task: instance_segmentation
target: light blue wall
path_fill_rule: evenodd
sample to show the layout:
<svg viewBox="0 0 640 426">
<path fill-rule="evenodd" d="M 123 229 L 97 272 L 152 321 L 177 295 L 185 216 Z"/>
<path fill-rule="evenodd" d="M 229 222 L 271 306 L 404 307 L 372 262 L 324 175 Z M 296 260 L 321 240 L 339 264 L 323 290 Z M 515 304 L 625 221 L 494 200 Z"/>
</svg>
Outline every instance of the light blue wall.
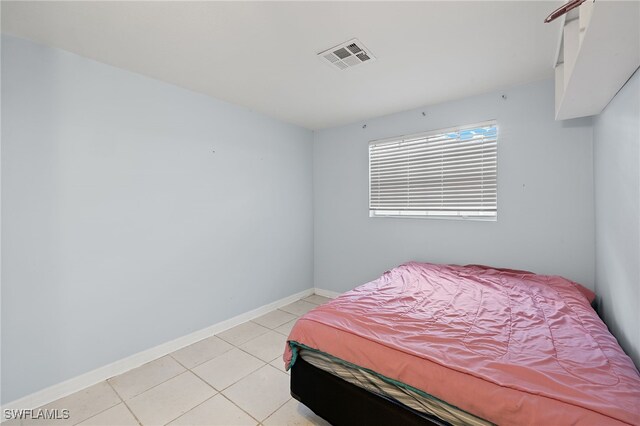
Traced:
<svg viewBox="0 0 640 426">
<path fill-rule="evenodd" d="M 2 36 L 2 403 L 9 401 L 312 286 L 312 132 L 214 99 L 58 50 L 43 47 L 24 40 Z"/>
<path fill-rule="evenodd" d="M 317 132 L 314 145 L 314 261 L 316 287 L 344 291 L 375 278 L 387 269 L 410 260 L 460 264 L 477 263 L 530 270 L 540 273 L 562 275 L 592 288 L 594 283 L 594 225 L 592 131 L 591 119 L 554 121 L 554 86 L 551 80 L 411 111 Z M 496 118 L 499 126 L 498 157 L 498 221 L 494 222 L 424 219 L 368 218 L 368 141 L 483 121 Z"/>
<path fill-rule="evenodd" d="M 596 226 L 596 291 L 599 296 L 601 313 L 606 323 L 623 348 L 640 368 L 640 70 L 636 72 L 594 122 L 594 151 Z"/>
</svg>

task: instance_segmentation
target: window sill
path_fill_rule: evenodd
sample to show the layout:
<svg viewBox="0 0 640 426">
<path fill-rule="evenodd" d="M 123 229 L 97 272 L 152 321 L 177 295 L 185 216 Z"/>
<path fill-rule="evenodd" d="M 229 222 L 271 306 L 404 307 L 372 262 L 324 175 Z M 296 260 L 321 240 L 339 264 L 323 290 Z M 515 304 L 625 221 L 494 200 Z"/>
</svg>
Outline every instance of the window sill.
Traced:
<svg viewBox="0 0 640 426">
<path fill-rule="evenodd" d="M 414 215 L 378 214 L 374 214 L 370 213 L 369 216 L 371 218 L 383 218 L 406 219 L 435 219 L 442 220 L 465 221 L 492 222 L 497 222 L 497 216 L 457 216 L 427 215 Z"/>
</svg>

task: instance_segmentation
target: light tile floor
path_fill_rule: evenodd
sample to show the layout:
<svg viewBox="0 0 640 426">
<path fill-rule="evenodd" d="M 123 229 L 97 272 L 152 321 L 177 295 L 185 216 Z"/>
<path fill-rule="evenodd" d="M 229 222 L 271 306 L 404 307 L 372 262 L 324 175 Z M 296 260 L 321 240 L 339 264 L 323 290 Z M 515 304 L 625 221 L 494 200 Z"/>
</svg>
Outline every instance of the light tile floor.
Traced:
<svg viewBox="0 0 640 426">
<path fill-rule="evenodd" d="M 266 425 L 329 425 L 289 395 L 289 373 L 284 371 L 282 356 L 287 336 L 299 316 L 330 299 L 315 294 L 214 336 L 207 338 L 175 352 L 42 407 L 50 409 L 69 409 L 71 416 L 68 420 L 51 420 L 11 421 L 2 425 L 80 425 L 84 426 L 175 425 Z"/>
</svg>

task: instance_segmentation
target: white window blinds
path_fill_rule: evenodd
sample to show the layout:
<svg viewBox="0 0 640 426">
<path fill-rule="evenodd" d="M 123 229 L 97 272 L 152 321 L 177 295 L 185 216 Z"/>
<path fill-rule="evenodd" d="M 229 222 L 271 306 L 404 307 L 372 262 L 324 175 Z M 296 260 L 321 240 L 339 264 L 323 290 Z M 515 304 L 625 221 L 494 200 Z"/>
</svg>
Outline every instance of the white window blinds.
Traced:
<svg viewBox="0 0 640 426">
<path fill-rule="evenodd" d="M 370 216 L 426 216 L 489 219 L 495 220 L 497 213 L 497 128 L 495 120 L 474 125 L 440 130 L 422 134 L 369 142 L 369 163 L 370 185 L 369 202 Z"/>
</svg>

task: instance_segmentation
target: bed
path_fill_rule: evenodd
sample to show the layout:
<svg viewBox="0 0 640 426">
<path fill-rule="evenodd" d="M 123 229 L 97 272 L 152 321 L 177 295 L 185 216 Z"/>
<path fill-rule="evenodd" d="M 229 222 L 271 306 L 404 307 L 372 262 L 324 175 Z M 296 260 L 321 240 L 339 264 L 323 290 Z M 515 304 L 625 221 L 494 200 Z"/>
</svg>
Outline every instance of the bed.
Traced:
<svg viewBox="0 0 640 426">
<path fill-rule="evenodd" d="M 561 277 L 475 265 L 461 266 L 410 262 L 384 273 L 380 278 L 357 288 L 307 313 L 298 320 L 290 333 L 284 356 L 285 366 L 291 369 L 291 394 L 332 424 L 455 424 L 475 425 L 498 424 L 568 424 L 601 425 L 640 424 L 640 375 L 591 306 L 595 294 L 578 284 Z"/>
</svg>

